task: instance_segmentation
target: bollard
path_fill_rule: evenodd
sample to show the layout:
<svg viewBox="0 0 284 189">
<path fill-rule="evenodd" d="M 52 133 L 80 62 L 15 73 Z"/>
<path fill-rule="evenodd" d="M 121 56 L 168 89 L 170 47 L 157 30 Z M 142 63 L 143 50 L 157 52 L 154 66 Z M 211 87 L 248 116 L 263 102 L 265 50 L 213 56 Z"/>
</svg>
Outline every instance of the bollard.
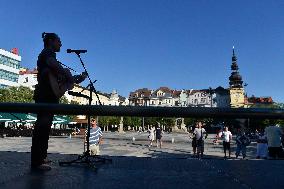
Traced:
<svg viewBox="0 0 284 189">
<path fill-rule="evenodd" d="M 73 138 L 72 137 L 71 133 L 69 136 L 69 139 Z"/>
<path fill-rule="evenodd" d="M 134 138 L 133 136 L 132 141 L 135 142 L 135 137 Z"/>
<path fill-rule="evenodd" d="M 175 140 L 173 139 L 175 138 L 172 138 L 172 142 L 173 144 Z"/>
</svg>

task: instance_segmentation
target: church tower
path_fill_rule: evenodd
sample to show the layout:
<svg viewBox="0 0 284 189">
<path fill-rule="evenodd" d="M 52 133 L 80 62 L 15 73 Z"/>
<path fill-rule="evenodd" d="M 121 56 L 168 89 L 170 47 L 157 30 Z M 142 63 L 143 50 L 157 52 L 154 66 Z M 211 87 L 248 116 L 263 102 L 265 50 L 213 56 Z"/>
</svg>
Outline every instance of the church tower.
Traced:
<svg viewBox="0 0 284 189">
<path fill-rule="evenodd" d="M 234 47 L 233 48 L 233 52 L 231 69 L 232 71 L 230 78 L 229 76 L 229 81 L 230 89 L 229 87 L 230 95 L 230 104 L 231 108 L 243 108 L 245 103 L 245 92 L 244 90 L 242 78 L 240 74 L 239 75 L 239 70 L 237 62 L 237 58 L 235 54 Z"/>
</svg>

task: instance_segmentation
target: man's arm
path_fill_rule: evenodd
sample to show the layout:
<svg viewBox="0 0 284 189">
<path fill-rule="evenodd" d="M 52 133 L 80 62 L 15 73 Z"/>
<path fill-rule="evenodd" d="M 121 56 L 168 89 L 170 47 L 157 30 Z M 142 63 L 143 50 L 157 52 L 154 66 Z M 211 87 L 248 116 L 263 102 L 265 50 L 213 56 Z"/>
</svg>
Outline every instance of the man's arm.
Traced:
<svg viewBox="0 0 284 189">
<path fill-rule="evenodd" d="M 218 139 L 222 138 L 223 135 L 223 131 L 219 132 L 217 135 L 217 139 Z"/>
<path fill-rule="evenodd" d="M 208 134 L 204 128 L 203 127 L 205 135 L 205 140 L 208 136 Z"/>
<path fill-rule="evenodd" d="M 231 131 L 229 137 L 231 143 L 232 138 L 232 134 Z"/>
<path fill-rule="evenodd" d="M 99 129 L 99 140 L 98 144 L 101 144 L 102 142 L 102 132 L 100 128 Z"/>
<path fill-rule="evenodd" d="M 103 136 L 99 137 L 99 142 L 98 143 L 99 145 L 102 144 L 102 139 L 103 141 L 102 137 Z"/>
</svg>

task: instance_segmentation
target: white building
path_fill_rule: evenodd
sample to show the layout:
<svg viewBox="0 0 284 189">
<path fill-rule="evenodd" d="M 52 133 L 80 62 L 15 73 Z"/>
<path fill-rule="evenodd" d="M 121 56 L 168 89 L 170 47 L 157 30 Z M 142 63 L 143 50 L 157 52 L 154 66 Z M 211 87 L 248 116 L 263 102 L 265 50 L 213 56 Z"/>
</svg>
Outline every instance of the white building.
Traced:
<svg viewBox="0 0 284 189">
<path fill-rule="evenodd" d="M 160 107 L 168 106 L 172 107 L 173 106 L 178 106 L 179 104 L 179 95 L 181 91 L 173 90 L 172 90 L 167 87 L 160 87 L 159 89 L 155 90 L 150 90 L 146 88 L 139 89 L 135 91 L 130 93 L 129 98 L 129 105 L 140 106 L 162 106 Z"/>
<path fill-rule="evenodd" d="M 123 104 L 128 105 L 128 102 L 125 103 L 124 101 L 125 99 L 119 96 L 116 90 L 112 90 L 114 91 L 110 94 L 105 93 L 97 92 L 99 99 L 99 101 L 94 91 L 92 94 L 92 100 L 91 104 L 94 105 L 100 105 L 99 102 L 100 99 L 101 105 L 110 105 L 112 106 L 125 105 Z M 73 96 L 69 95 L 67 91 L 64 96 L 66 97 L 69 102 L 77 103 L 83 105 L 88 105 L 89 101 L 88 99 L 83 97 Z M 74 92 L 80 93 L 86 96 L 90 96 L 90 92 L 88 88 L 87 90 L 86 88 L 76 84 L 72 90 Z"/>
<path fill-rule="evenodd" d="M 150 101 L 149 105 L 152 106 L 173 106 L 175 105 L 175 101 L 173 93 L 173 91 L 167 87 L 160 87 L 160 88 L 153 92 L 152 90 L 150 98 L 149 103 Z"/>
<path fill-rule="evenodd" d="M 17 49 L 13 49 L 12 52 L 7 51 L 2 49 L 0 49 L 0 88 L 4 88 L 10 86 L 18 86 L 19 73 L 20 69 L 21 56 L 18 55 L 18 51 Z"/>
<path fill-rule="evenodd" d="M 19 73 L 19 77 L 18 82 L 20 86 L 24 86 L 29 88 L 33 90 L 35 89 L 35 85 L 38 83 L 37 79 L 37 75 L 38 71 L 36 69 L 32 70 L 25 69 L 21 69 Z"/>
<path fill-rule="evenodd" d="M 208 89 L 203 89 L 201 90 L 190 90 L 190 92 L 188 98 L 188 105 L 194 107 L 211 107 L 211 103 L 212 103 L 212 107 L 214 107 L 213 102 L 214 101 L 210 99 L 212 98 L 211 96 Z"/>
<path fill-rule="evenodd" d="M 88 105 L 89 100 L 87 98 L 75 96 L 69 95 L 67 91 L 64 96 L 66 97 L 69 102 L 72 102 L 77 103 L 81 105 Z M 88 96 L 90 95 L 90 90 L 77 84 L 76 83 L 74 87 L 71 91 L 83 94 L 83 95 Z M 103 94 L 99 93 L 97 93 L 100 101 L 102 105 L 109 105 L 109 97 Z M 94 105 L 99 105 L 99 102 L 97 97 L 95 93 L 93 91 L 92 94 L 92 100 L 91 104 Z"/>
</svg>

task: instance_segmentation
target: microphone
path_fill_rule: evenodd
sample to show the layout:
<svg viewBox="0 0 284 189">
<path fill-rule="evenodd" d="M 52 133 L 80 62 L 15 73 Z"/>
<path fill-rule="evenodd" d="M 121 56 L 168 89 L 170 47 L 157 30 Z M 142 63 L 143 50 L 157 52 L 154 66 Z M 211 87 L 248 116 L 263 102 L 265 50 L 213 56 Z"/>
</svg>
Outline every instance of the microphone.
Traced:
<svg viewBox="0 0 284 189">
<path fill-rule="evenodd" d="M 88 50 L 79 50 L 67 49 L 67 53 L 73 53 L 73 52 L 77 54 L 84 53 L 88 52 L 86 51 Z"/>
<path fill-rule="evenodd" d="M 82 94 L 78 92 L 70 91 L 68 91 L 68 94 L 72 96 L 82 97 L 88 99 L 89 99 L 89 96 Z"/>
</svg>

